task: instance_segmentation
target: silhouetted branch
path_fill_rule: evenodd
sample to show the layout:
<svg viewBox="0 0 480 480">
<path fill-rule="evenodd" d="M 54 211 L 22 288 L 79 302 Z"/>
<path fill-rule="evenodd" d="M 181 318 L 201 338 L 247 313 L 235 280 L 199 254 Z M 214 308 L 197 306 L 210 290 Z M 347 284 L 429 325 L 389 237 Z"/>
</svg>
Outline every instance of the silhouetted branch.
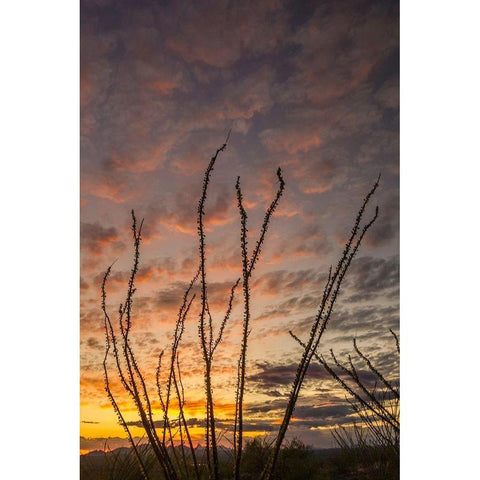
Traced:
<svg viewBox="0 0 480 480">
<path fill-rule="evenodd" d="M 391 382 L 386 379 L 373 364 L 370 360 L 358 347 L 355 338 L 353 342 L 355 350 L 359 356 L 367 365 L 377 381 L 381 382 L 385 386 L 380 390 L 376 389 L 377 382 L 372 390 L 369 390 L 361 379 L 349 355 L 349 368 L 339 362 L 331 349 L 330 353 L 336 366 L 354 386 L 351 386 L 335 372 L 322 356 L 315 355 L 319 361 L 334 380 L 348 393 L 351 398 L 347 400 L 353 411 L 357 414 L 369 436 L 363 435 L 363 444 L 358 440 L 351 442 L 352 437 L 343 426 L 332 433 L 340 448 L 363 448 L 373 444 L 383 448 L 391 448 L 398 456 L 399 448 L 400 422 L 399 417 L 400 393 L 399 388 L 394 388 Z M 362 425 L 354 425 L 353 430 L 356 436 L 363 429 Z M 393 335 L 398 342 L 398 338 L 394 333 Z M 399 351 L 399 343 L 396 350 Z"/>
<path fill-rule="evenodd" d="M 206 395 L 206 446 L 207 462 L 210 478 L 217 480 L 219 479 L 218 466 L 218 455 L 215 425 L 214 405 L 211 379 L 211 375 L 213 348 L 213 321 L 211 317 L 208 305 L 207 280 L 206 257 L 206 246 L 205 231 L 204 227 L 205 205 L 210 177 L 219 154 L 225 150 L 231 132 L 229 132 L 224 144 L 219 148 L 211 159 L 205 172 L 201 196 L 198 205 L 197 213 L 198 215 L 197 221 L 199 241 L 200 272 L 201 294 L 201 310 L 199 320 L 199 334 L 204 362 L 204 376 Z M 208 336 L 206 330 L 206 318 L 208 315 Z"/>
<path fill-rule="evenodd" d="M 165 475 L 167 480 L 178 480 L 177 475 L 169 457 L 166 447 L 160 442 L 155 429 L 149 397 L 144 380 L 137 363 L 132 349 L 129 344 L 128 336 L 131 328 L 131 315 L 135 285 L 135 278 L 138 271 L 139 251 L 143 221 L 138 229 L 134 212 L 132 210 L 132 229 L 134 240 L 134 261 L 128 284 L 127 298 L 123 306 L 119 307 L 119 319 L 120 331 L 123 342 L 122 352 L 127 372 L 126 377 L 120 362 L 120 357 L 113 328 L 107 314 L 106 333 L 112 340 L 114 347 L 113 353 L 122 385 L 132 398 L 135 404 L 143 426 L 153 451 Z M 102 307 L 106 313 L 105 303 L 102 299 Z M 145 404 L 143 404 L 140 393 L 142 392 Z M 108 374 L 105 380 L 108 386 Z M 108 275 L 104 278 L 106 283 Z M 109 399 L 112 401 L 113 396 Z M 107 355 L 109 350 L 107 347 Z"/>
<path fill-rule="evenodd" d="M 243 196 L 240 185 L 240 177 L 237 177 L 236 188 L 241 227 L 241 249 L 243 282 L 244 306 L 243 334 L 241 347 L 239 375 L 236 396 L 236 403 L 234 433 L 235 452 L 234 475 L 234 480 L 239 480 L 240 476 L 240 469 L 243 445 L 243 402 L 245 387 L 245 381 L 246 359 L 249 330 L 250 316 L 250 288 L 249 281 L 259 256 L 271 218 L 283 193 L 285 185 L 280 168 L 276 172 L 279 182 L 279 186 L 277 190 L 275 198 L 267 209 L 261 229 L 259 238 L 253 251 L 251 258 L 248 257 L 247 240 L 247 214 L 243 205 Z"/>
<path fill-rule="evenodd" d="M 394 338 L 396 343 L 396 348 L 399 355 L 400 353 L 400 345 L 398 337 L 392 329 L 389 329 L 390 333 L 392 334 Z"/>
<path fill-rule="evenodd" d="M 377 378 L 381 380 L 384 385 L 388 388 L 397 399 L 399 399 L 400 395 L 397 389 L 394 388 L 391 384 L 374 366 L 366 355 L 361 352 L 357 345 L 356 339 L 354 337 L 353 342 L 354 348 L 358 355 L 364 360 L 371 371 Z"/>
<path fill-rule="evenodd" d="M 106 283 L 111 271 L 112 265 L 108 267 L 108 268 L 104 276 L 101 287 L 102 297 L 101 307 L 104 314 L 104 321 L 106 344 L 105 353 L 103 363 L 104 373 L 105 389 L 108 397 L 114 409 L 120 424 L 125 431 L 134 452 L 135 457 L 140 468 L 142 476 L 147 480 L 149 480 L 145 466 L 139 453 L 137 446 L 134 441 L 129 428 L 125 420 L 111 391 L 110 387 L 107 364 L 108 355 L 110 351 L 111 343 L 113 343 L 115 352 L 114 355 L 118 362 L 118 353 L 116 347 L 116 342 L 109 316 L 106 309 Z"/>
<path fill-rule="evenodd" d="M 358 213 L 348 241 L 334 271 L 330 270 L 317 315 L 312 323 L 309 340 L 304 344 L 304 349 L 292 387 L 289 399 L 271 456 L 262 475 L 262 480 L 272 480 L 280 449 L 291 419 L 303 382 L 311 361 L 316 353 L 320 341 L 327 326 L 344 278 L 353 259 L 356 254 L 365 235 L 377 218 L 378 214 L 378 206 L 375 210 L 375 216 L 360 229 L 360 225 L 366 208 L 371 198 L 379 185 L 380 175 L 374 185 L 368 193 Z"/>
<path fill-rule="evenodd" d="M 155 374 L 156 387 L 163 415 L 162 434 L 159 436 L 145 379 L 130 341 L 132 327 L 135 284 L 139 266 L 143 219 L 139 225 L 132 209 L 133 263 L 129 276 L 126 298 L 118 310 L 118 326 L 114 327 L 107 312 L 105 287 L 112 267 L 107 268 L 102 285 L 102 304 L 106 342 L 104 362 L 105 389 L 116 414 L 128 437 L 143 477 L 148 480 L 146 465 L 111 390 L 107 359 L 113 356 L 119 381 L 134 403 L 150 447 L 161 469 L 164 480 L 204 480 L 207 473 L 209 480 L 220 480 L 218 446 L 223 434 L 217 432 L 212 381 L 213 360 L 231 315 L 237 287 L 242 279 L 243 299 L 243 313 L 242 334 L 237 370 L 233 434 L 234 480 L 241 480 L 244 425 L 244 402 L 248 345 L 251 328 L 251 277 L 260 257 L 270 222 L 286 186 L 280 168 L 276 171 L 278 186 L 274 197 L 267 209 L 253 250 L 249 255 L 247 218 L 239 176 L 236 183 L 237 203 L 240 215 L 240 243 L 242 263 L 242 275 L 231 287 L 225 312 L 217 323 L 213 317 L 208 298 L 207 252 L 205 224 L 205 206 L 212 174 L 218 156 L 226 149 L 230 131 L 225 143 L 216 150 L 205 171 L 197 212 L 197 221 L 199 265 L 196 273 L 185 291 L 177 316 L 166 367 L 162 370 L 164 350 L 160 353 Z M 363 218 L 368 202 L 378 186 L 379 178 L 366 197 L 358 213 L 349 238 L 335 268 L 331 267 L 322 293 L 317 313 L 312 322 L 309 339 L 304 342 L 290 332 L 303 349 L 282 422 L 261 479 L 272 480 L 279 453 L 312 358 L 317 358 L 331 374 L 353 398 L 352 408 L 378 441 L 387 441 L 392 432 L 378 422 L 376 417 L 390 420 L 390 427 L 395 426 L 396 413 L 385 406 L 376 389 L 368 390 L 363 384 L 351 360 L 348 367 L 339 364 L 332 353 L 334 361 L 356 386 L 351 388 L 317 353 L 319 343 L 328 324 L 344 278 L 356 254 L 365 235 L 378 216 L 378 206 L 371 220 L 364 224 Z M 203 360 L 205 396 L 205 451 L 206 463 L 196 455 L 185 412 L 185 394 L 180 365 L 179 350 L 185 329 L 185 323 L 195 299 L 192 289 L 198 280 L 200 293 L 200 311 L 198 319 L 198 333 Z M 369 368 L 395 397 L 396 389 L 358 348 L 354 341 L 355 352 L 367 363 Z M 337 432 L 344 444 L 365 441 L 362 431 L 355 431 L 353 436 L 344 438 Z M 169 415 L 178 403 L 179 412 Z M 191 462 L 186 452 L 187 444 L 191 454 Z M 397 344 L 399 352 L 398 337 L 392 332 Z"/>
</svg>

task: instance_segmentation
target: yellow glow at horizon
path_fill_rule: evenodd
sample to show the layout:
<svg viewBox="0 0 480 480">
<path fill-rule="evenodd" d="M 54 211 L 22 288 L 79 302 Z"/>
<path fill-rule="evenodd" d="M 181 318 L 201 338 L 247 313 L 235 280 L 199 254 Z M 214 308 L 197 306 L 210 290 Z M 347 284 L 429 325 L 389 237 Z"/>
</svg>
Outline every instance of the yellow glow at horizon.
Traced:
<svg viewBox="0 0 480 480">
<path fill-rule="evenodd" d="M 113 409 L 107 409 L 91 404 L 82 404 L 80 408 L 80 436 L 90 438 L 107 437 L 121 437 L 125 436 L 125 431 L 119 424 Z M 83 423 L 85 422 L 99 422 L 97 423 Z"/>
</svg>

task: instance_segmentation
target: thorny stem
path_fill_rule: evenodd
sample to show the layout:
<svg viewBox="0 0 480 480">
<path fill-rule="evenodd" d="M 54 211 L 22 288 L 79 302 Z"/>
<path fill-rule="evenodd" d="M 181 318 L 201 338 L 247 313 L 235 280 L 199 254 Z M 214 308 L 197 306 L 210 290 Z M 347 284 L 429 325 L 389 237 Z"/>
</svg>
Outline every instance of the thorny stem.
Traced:
<svg viewBox="0 0 480 480">
<path fill-rule="evenodd" d="M 124 306 L 120 306 L 119 313 L 120 332 L 123 340 L 123 355 L 127 370 L 128 376 L 128 382 L 123 372 L 117 347 L 117 342 L 111 322 L 107 317 L 107 339 L 109 334 L 114 347 L 113 352 L 121 382 L 123 386 L 133 399 L 150 444 L 166 478 L 170 480 L 177 480 L 177 475 L 169 457 L 168 452 L 164 445 L 159 440 L 155 430 L 150 403 L 144 380 L 136 362 L 133 352 L 128 341 L 128 336 L 131 326 L 131 313 L 133 298 L 135 291 L 134 282 L 138 270 L 139 250 L 143 220 L 137 232 L 136 218 L 132 210 L 132 228 L 134 239 L 134 262 L 129 280 L 127 296 Z M 137 383 L 137 379 L 140 381 L 144 398 L 147 406 L 146 409 L 141 399 Z M 125 323 L 122 321 L 126 313 L 126 319 Z M 108 277 L 109 276 L 105 276 L 105 283 Z"/>
<path fill-rule="evenodd" d="M 236 395 L 236 402 L 234 432 L 234 476 L 235 480 L 239 480 L 240 476 L 240 469 L 243 445 L 243 403 L 245 387 L 245 382 L 246 360 L 248 337 L 250 333 L 249 325 L 250 321 L 250 278 L 254 269 L 260 253 L 271 218 L 283 193 L 285 185 L 280 167 L 276 172 L 279 183 L 279 187 L 275 197 L 266 211 L 259 238 L 250 259 L 248 258 L 247 239 L 247 214 L 243 205 L 243 196 L 240 185 L 240 177 L 237 177 L 236 188 L 238 205 L 241 223 L 241 246 L 244 304 L 244 311 L 243 332 L 240 357 L 239 358 L 239 371 Z"/>
<path fill-rule="evenodd" d="M 400 394 L 382 374 L 378 370 L 371 362 L 369 358 L 358 348 L 357 343 L 354 337 L 353 342 L 354 348 L 357 353 L 366 363 L 369 368 L 373 374 L 377 376 L 389 390 L 398 399 L 400 398 Z"/>
<path fill-rule="evenodd" d="M 291 419 L 305 377 L 312 359 L 316 352 L 323 334 L 327 326 L 343 280 L 354 257 L 366 233 L 375 221 L 378 215 L 378 206 L 376 208 L 374 217 L 360 230 L 360 224 L 367 205 L 370 199 L 375 192 L 379 184 L 380 176 L 365 198 L 356 218 L 350 237 L 334 272 L 330 271 L 317 315 L 313 321 L 309 339 L 305 346 L 303 354 L 298 366 L 296 376 L 293 383 L 291 393 L 272 453 L 261 477 L 262 480 L 272 480 L 280 449 Z"/>
<path fill-rule="evenodd" d="M 396 348 L 399 355 L 400 353 L 400 345 L 398 337 L 392 329 L 389 329 L 390 333 L 392 334 L 394 338 L 396 343 Z"/>
<path fill-rule="evenodd" d="M 347 400 L 351 407 L 366 427 L 368 432 L 372 435 L 371 439 L 379 446 L 392 448 L 398 455 L 399 437 L 400 433 L 399 412 L 400 392 L 391 385 L 365 355 L 359 349 L 354 338 L 354 348 L 361 359 L 365 361 L 373 375 L 384 384 L 386 388 L 377 393 L 374 386 L 373 391 L 368 390 L 360 378 L 349 355 L 349 361 L 350 369 L 341 364 L 335 356 L 332 350 L 330 352 L 335 365 L 349 378 L 353 381 L 357 391 L 346 383 L 321 356 L 315 356 L 332 377 L 352 398 Z M 350 441 L 348 448 L 356 448 L 356 443 L 351 441 L 348 433 L 342 426 L 338 432 L 332 432 L 337 443 L 341 446 Z M 354 425 L 354 434 L 359 435 L 361 427 Z M 399 338 L 390 330 L 397 342 Z M 388 398 L 393 401 L 387 405 Z M 397 353 L 399 350 L 399 342 L 397 344 Z"/>
<path fill-rule="evenodd" d="M 186 434 L 190 449 L 194 466 L 195 474 L 197 480 L 200 480 L 200 473 L 195 451 L 187 423 L 184 412 L 185 399 L 183 381 L 182 383 L 179 356 L 177 353 L 177 360 L 178 382 L 174 375 L 174 382 L 177 395 L 178 398 L 181 399 L 181 405 L 180 412 L 181 422 L 183 422 L 185 433 Z M 179 384 L 180 386 L 180 391 L 179 388 Z"/>
<path fill-rule="evenodd" d="M 169 424 L 168 412 L 170 403 L 172 380 L 174 375 L 177 352 L 184 330 L 185 321 L 193 301 L 195 299 L 195 295 L 192 296 L 190 300 L 188 300 L 189 294 L 198 278 L 200 272 L 199 269 L 191 281 L 183 296 L 183 301 L 178 313 L 174 333 L 174 337 L 171 348 L 170 367 L 168 375 L 166 398 L 163 406 L 164 415 L 163 442 L 165 442 L 166 431 L 168 430 L 171 442 L 173 441 Z"/>
<path fill-rule="evenodd" d="M 216 150 L 216 152 L 210 161 L 205 172 L 201 196 L 199 201 L 197 210 L 198 218 L 197 222 L 198 226 L 200 266 L 201 298 L 201 309 L 199 321 L 199 333 L 203 357 L 205 366 L 204 373 L 204 378 L 206 394 L 206 442 L 207 464 L 209 471 L 210 479 L 219 480 L 217 441 L 216 436 L 213 395 L 211 379 L 212 356 L 213 342 L 213 325 L 209 315 L 207 289 L 206 258 L 206 246 L 204 225 L 205 205 L 210 177 L 219 154 L 225 150 L 227 145 L 230 134 L 229 132 L 224 144 Z M 209 336 L 206 332 L 206 320 L 207 314 L 209 317 Z"/>
<path fill-rule="evenodd" d="M 113 344 L 115 352 L 114 355 L 118 362 L 118 354 L 116 348 L 116 343 L 110 319 L 106 309 L 106 283 L 111 271 L 112 265 L 110 265 L 107 270 L 104 276 L 101 287 L 102 297 L 101 307 L 104 314 L 104 322 L 106 341 L 106 348 L 103 362 L 105 386 L 106 393 L 111 403 L 118 418 L 119 422 L 124 429 L 127 435 L 143 477 L 147 480 L 149 479 L 146 469 L 130 431 L 126 422 L 111 391 L 110 387 L 107 364 L 107 360 L 111 345 L 110 338 Z"/>
<path fill-rule="evenodd" d="M 132 228 L 134 239 L 134 263 L 129 281 L 127 297 L 125 302 L 127 317 L 126 326 L 123 333 L 123 341 L 124 356 L 126 363 L 131 386 L 134 393 L 134 399 L 145 430 L 153 449 L 156 454 L 159 461 L 162 465 L 168 478 L 177 479 L 176 473 L 164 443 L 160 442 L 155 429 L 150 402 L 144 380 L 136 362 L 133 352 L 128 341 L 128 336 L 131 326 L 131 311 L 135 289 L 134 285 L 139 263 L 141 234 L 143 223 L 143 219 L 137 232 L 136 219 L 133 209 L 132 211 Z M 140 399 L 140 396 L 135 379 L 135 373 L 140 381 L 145 401 L 147 405 L 146 410 Z"/>
<path fill-rule="evenodd" d="M 385 414 L 385 408 L 378 408 L 379 401 L 375 398 L 373 402 L 371 398 L 371 392 L 368 392 L 367 397 L 370 401 L 366 400 L 345 382 L 333 369 L 323 357 L 315 353 L 314 356 L 336 382 L 353 398 L 358 402 L 358 405 L 349 402 L 354 410 L 358 413 L 361 418 L 369 427 L 376 434 L 386 438 L 385 434 L 376 427 L 366 413 L 362 413 L 361 408 L 366 412 L 370 412 L 376 417 L 381 419 L 384 423 L 389 425 L 399 434 L 399 427 L 398 422 L 392 420 L 390 416 Z M 353 379 L 356 384 L 355 377 L 358 379 L 358 374 L 353 373 L 340 363 L 331 350 L 332 358 L 337 366 L 346 374 Z M 305 349 L 305 344 L 290 331 L 290 335 Z M 365 393 L 366 389 L 362 384 L 361 390 Z"/>
</svg>

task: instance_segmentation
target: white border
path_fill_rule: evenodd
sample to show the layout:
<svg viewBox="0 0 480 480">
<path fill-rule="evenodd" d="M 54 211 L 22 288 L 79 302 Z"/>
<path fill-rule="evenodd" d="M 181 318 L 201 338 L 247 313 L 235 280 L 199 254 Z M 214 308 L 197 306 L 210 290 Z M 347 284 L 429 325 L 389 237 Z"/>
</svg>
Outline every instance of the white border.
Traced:
<svg viewBox="0 0 480 480">
<path fill-rule="evenodd" d="M 478 367 L 479 320 L 476 305 L 479 263 L 477 252 L 479 131 L 478 8 L 476 2 L 403 1 L 401 7 L 401 191 L 402 328 L 402 478 L 469 478 L 476 470 L 476 448 L 479 423 L 474 404 Z M 2 445 L 6 465 L 22 479 L 47 473 L 50 479 L 74 478 L 78 473 L 78 382 L 79 378 L 78 295 L 78 197 L 78 137 L 79 19 L 77 2 L 10 2 L 2 7 L 0 38 L 2 65 L 1 108 L 2 146 L 1 204 L 2 210 L 2 323 Z"/>
<path fill-rule="evenodd" d="M 480 325 L 476 303 L 479 287 L 478 277 L 479 263 L 477 252 L 478 222 L 478 162 L 480 158 L 478 145 L 479 109 L 478 26 L 479 4 L 470 0 L 454 3 L 443 1 L 402 1 L 401 6 L 401 343 L 402 423 L 401 446 L 401 479 L 434 478 L 471 478 L 478 469 L 476 464 L 479 424 L 478 416 L 475 409 Z"/>
<path fill-rule="evenodd" d="M 2 166 L 0 195 L 1 201 L 2 303 L 0 360 L 2 368 L 2 422 L 1 449 L 8 478 L 78 478 L 79 426 L 79 174 L 79 6 L 76 1 L 55 0 L 47 2 L 8 2 L 2 5 L 0 24 L 0 55 L 2 67 L 0 98 Z"/>
</svg>

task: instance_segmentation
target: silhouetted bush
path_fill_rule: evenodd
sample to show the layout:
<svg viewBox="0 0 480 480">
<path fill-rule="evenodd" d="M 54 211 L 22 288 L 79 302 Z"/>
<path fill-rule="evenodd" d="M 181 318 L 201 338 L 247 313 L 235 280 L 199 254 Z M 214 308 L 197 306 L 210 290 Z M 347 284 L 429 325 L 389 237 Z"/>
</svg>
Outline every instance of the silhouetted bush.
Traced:
<svg viewBox="0 0 480 480">
<path fill-rule="evenodd" d="M 133 303 L 136 290 L 135 282 L 139 266 L 143 220 L 138 224 L 135 214 L 132 210 L 133 262 L 125 299 L 118 309 L 118 322 L 112 322 L 106 306 L 106 289 L 112 266 L 107 269 L 102 284 L 102 303 L 106 342 L 105 358 L 103 362 L 106 392 L 132 446 L 132 458 L 136 458 L 139 474 L 147 479 L 152 478 L 150 459 L 154 458 L 163 480 L 202 480 L 207 478 L 211 480 L 253 478 L 265 480 L 315 478 L 316 456 L 298 440 L 282 445 L 308 369 L 329 321 L 343 281 L 365 235 L 377 218 L 378 206 L 371 220 L 363 224 L 366 207 L 378 186 L 379 179 L 367 195 L 357 215 L 349 238 L 335 268 L 331 267 L 323 292 L 320 296 L 318 312 L 313 319 L 308 340 L 301 343 L 303 351 L 278 433 L 269 448 L 255 440 L 243 446 L 243 400 L 245 389 L 248 341 L 251 330 L 250 317 L 251 278 L 263 247 L 270 221 L 277 207 L 285 187 L 281 169 L 277 169 L 278 189 L 265 213 L 264 220 L 253 248 L 249 253 L 247 219 L 239 177 L 236 182 L 237 202 L 240 218 L 240 254 L 242 269 L 242 278 L 233 283 L 223 318 L 215 323 L 210 311 L 208 296 L 208 277 L 206 239 L 204 224 L 206 199 L 215 163 L 219 155 L 227 147 L 227 141 L 218 149 L 206 168 L 197 211 L 197 220 L 199 245 L 198 266 L 181 302 L 174 330 L 171 347 L 167 355 L 166 382 L 160 381 L 164 351 L 159 355 L 156 379 L 157 392 L 163 412 L 161 427 L 154 418 L 152 404 L 141 367 L 138 363 L 130 341 L 133 319 Z M 215 352 L 220 344 L 231 312 L 236 290 L 241 281 L 243 293 L 243 331 L 238 362 L 235 416 L 232 427 L 233 458 L 229 461 L 224 458 L 220 459 L 211 375 Z M 193 445 L 184 411 L 185 397 L 181 374 L 179 351 L 187 317 L 195 297 L 191 289 L 199 282 L 201 311 L 198 323 L 198 333 L 204 368 L 205 406 L 205 456 L 199 459 Z M 108 361 L 113 359 L 113 371 L 135 406 L 149 446 L 148 455 L 135 444 L 129 427 L 111 389 L 112 367 Z M 179 409 L 178 416 L 171 418 L 172 403 Z"/>
</svg>

